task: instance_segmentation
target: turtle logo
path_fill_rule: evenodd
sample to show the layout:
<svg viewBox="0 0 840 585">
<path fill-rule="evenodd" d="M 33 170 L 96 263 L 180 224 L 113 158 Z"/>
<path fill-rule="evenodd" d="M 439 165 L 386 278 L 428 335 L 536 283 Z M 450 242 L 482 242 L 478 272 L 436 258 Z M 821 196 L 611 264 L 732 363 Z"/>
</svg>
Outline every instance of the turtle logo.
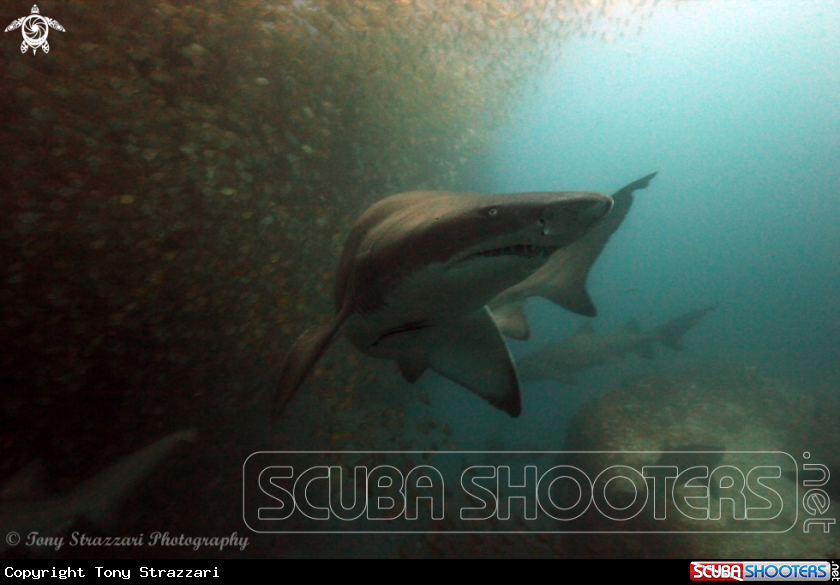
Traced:
<svg viewBox="0 0 840 585">
<path fill-rule="evenodd" d="M 47 39 L 49 27 L 62 32 L 66 32 L 64 28 L 55 20 L 40 15 L 37 5 L 33 5 L 30 16 L 20 18 L 14 21 L 6 28 L 4 32 L 8 32 L 16 29 L 22 26 L 23 42 L 21 45 L 21 52 L 25 53 L 30 46 L 33 50 L 33 56 L 40 47 L 44 53 L 48 53 L 50 48 Z"/>
</svg>

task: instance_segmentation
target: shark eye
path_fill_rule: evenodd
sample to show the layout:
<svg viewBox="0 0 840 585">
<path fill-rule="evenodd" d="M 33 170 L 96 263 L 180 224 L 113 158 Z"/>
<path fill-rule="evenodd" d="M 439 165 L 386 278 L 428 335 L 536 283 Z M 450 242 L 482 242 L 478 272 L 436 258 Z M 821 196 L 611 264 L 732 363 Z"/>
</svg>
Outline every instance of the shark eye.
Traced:
<svg viewBox="0 0 840 585">
<path fill-rule="evenodd" d="M 491 217 L 493 217 L 497 215 L 498 211 L 499 210 L 495 207 L 491 207 L 488 211 L 488 215 Z"/>
<path fill-rule="evenodd" d="M 540 226 L 544 226 L 546 222 L 544 218 L 540 218 L 538 221 L 538 223 Z"/>
</svg>

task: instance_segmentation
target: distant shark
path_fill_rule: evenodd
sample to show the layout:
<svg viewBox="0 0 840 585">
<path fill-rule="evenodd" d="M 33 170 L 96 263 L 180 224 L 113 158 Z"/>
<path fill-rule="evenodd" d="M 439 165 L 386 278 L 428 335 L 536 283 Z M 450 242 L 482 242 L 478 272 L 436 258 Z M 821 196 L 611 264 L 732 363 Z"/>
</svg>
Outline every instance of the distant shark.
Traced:
<svg viewBox="0 0 840 585">
<path fill-rule="evenodd" d="M 357 220 L 344 247 L 336 281 L 335 304 L 337 314 L 330 323 L 310 329 L 295 342 L 280 368 L 280 381 L 274 396 L 273 414 L 276 418 L 341 329 L 358 350 L 375 358 L 395 360 L 406 380 L 413 383 L 429 368 L 463 386 L 515 418 L 521 411 L 518 375 L 507 346 L 486 306 L 491 299 L 524 279 L 543 266 L 551 254 L 570 245 L 583 236 L 611 210 L 613 200 L 599 192 L 557 192 L 492 195 L 438 191 L 423 191 L 393 195 L 372 206 Z"/>
<path fill-rule="evenodd" d="M 0 544 L 0 554 L 14 544 L 5 536 L 15 532 L 25 544 L 28 533 L 37 532 L 42 537 L 51 537 L 59 534 L 79 518 L 84 517 L 99 524 L 108 521 L 119 505 L 137 484 L 147 477 L 158 463 L 164 458 L 182 441 L 192 441 L 196 436 L 196 430 L 184 430 L 170 435 L 132 454 L 84 482 L 71 493 L 45 498 L 38 498 L 39 485 L 41 468 L 37 462 L 26 466 L 5 485 L 0 493 L 0 533 L 4 537 Z"/>
<path fill-rule="evenodd" d="M 716 309 L 715 305 L 689 312 L 667 322 L 648 333 L 642 333 L 637 321 L 631 321 L 621 331 L 601 337 L 595 333 L 591 323 L 585 323 L 572 337 L 549 345 L 526 356 L 518 361 L 520 377 L 523 382 L 545 379 L 553 379 L 573 384 L 575 375 L 579 372 L 621 360 L 628 353 L 635 353 L 648 359 L 654 358 L 653 343 L 659 343 L 677 351 L 681 349 L 680 341 L 682 336 L 710 312 Z"/>
<path fill-rule="evenodd" d="M 594 317 L 597 311 L 586 290 L 586 280 L 589 272 L 612 235 L 619 227 L 627 215 L 633 201 L 633 193 L 637 190 L 647 188 L 650 182 L 658 173 L 654 172 L 627 185 L 612 195 L 615 206 L 606 218 L 575 243 L 554 253 L 545 265 L 526 279 L 498 295 L 488 305 L 500 329 L 506 336 L 520 340 L 530 339 L 530 330 L 525 311 L 525 302 L 528 297 L 541 296 L 576 314 Z"/>
</svg>

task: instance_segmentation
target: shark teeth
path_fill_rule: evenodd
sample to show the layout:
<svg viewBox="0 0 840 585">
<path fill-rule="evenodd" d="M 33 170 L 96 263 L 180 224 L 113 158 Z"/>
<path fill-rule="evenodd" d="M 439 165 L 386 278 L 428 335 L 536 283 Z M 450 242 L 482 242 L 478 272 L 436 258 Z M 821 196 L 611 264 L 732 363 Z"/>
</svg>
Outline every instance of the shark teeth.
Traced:
<svg viewBox="0 0 840 585">
<path fill-rule="evenodd" d="M 495 249 L 477 253 L 476 256 L 493 257 L 509 255 L 530 258 L 547 258 L 558 248 L 552 247 L 546 247 L 521 244 L 518 245 Z"/>
</svg>

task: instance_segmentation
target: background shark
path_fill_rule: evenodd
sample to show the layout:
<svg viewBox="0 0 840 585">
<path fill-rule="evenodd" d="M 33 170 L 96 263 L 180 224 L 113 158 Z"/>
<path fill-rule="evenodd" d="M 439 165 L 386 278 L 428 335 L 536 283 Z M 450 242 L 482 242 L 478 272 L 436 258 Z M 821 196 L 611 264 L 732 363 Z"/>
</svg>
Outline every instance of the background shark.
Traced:
<svg viewBox="0 0 840 585">
<path fill-rule="evenodd" d="M 642 333 L 637 321 L 631 321 L 621 331 L 601 337 L 595 333 L 591 323 L 585 323 L 572 337 L 547 346 L 518 360 L 521 381 L 538 380 L 549 378 L 572 384 L 576 373 L 622 359 L 628 353 L 635 353 L 648 359 L 654 358 L 653 343 L 657 342 L 677 351 L 681 349 L 680 340 L 683 335 L 710 312 L 716 309 L 715 305 L 689 312 L 667 322 L 648 333 Z"/>
<path fill-rule="evenodd" d="M 657 171 L 627 185 L 612 195 L 614 206 L 607 218 L 572 245 L 554 253 L 542 268 L 520 283 L 506 290 L 489 303 L 489 307 L 501 330 L 506 336 L 524 341 L 530 338 L 530 330 L 525 312 L 525 301 L 528 297 L 541 296 L 576 314 L 594 317 L 597 311 L 586 290 L 586 282 L 588 274 L 613 233 L 619 228 L 631 208 L 634 191 L 647 188 Z"/>
<path fill-rule="evenodd" d="M 604 194 L 591 192 L 553 192 L 504 195 L 428 191 L 403 193 L 386 198 L 368 209 L 356 222 L 345 245 L 337 277 L 335 295 L 336 317 L 329 324 L 311 329 L 298 339 L 283 363 L 273 409 L 276 417 L 340 330 L 362 352 L 377 358 L 395 360 L 407 381 L 414 382 L 429 368 L 464 386 L 515 418 L 521 410 L 517 372 L 505 343 L 485 303 L 538 270 L 555 251 L 572 245 L 612 209 L 612 200 Z"/>
<path fill-rule="evenodd" d="M 197 435 L 195 430 L 189 429 L 174 433 L 136 452 L 82 483 L 75 491 L 61 496 L 36 499 L 39 486 L 41 469 L 38 463 L 28 465 L 5 485 L 0 495 L 0 532 L 4 537 L 0 544 L 0 554 L 11 545 L 5 537 L 10 532 L 17 532 L 25 543 L 27 533 L 38 532 L 41 537 L 55 536 L 67 528 L 78 518 L 85 517 L 99 524 L 106 522 L 133 488 L 149 475 L 156 465 L 164 458 L 182 441 L 193 441 Z"/>
</svg>

